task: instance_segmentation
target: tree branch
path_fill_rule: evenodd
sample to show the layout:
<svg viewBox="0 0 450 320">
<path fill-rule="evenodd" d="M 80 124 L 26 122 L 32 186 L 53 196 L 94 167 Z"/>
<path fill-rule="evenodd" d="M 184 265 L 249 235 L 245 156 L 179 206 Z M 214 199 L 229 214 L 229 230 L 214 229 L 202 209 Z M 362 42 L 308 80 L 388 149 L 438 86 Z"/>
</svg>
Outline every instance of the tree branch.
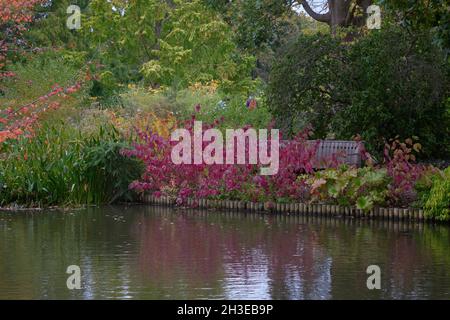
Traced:
<svg viewBox="0 0 450 320">
<path fill-rule="evenodd" d="M 309 15 L 315 20 L 320 22 L 324 22 L 329 24 L 331 21 L 331 16 L 330 12 L 328 12 L 325 14 L 320 14 L 315 12 L 311 7 L 306 0 L 299 0 L 299 3 L 302 4 L 303 7 L 308 14 Z"/>
</svg>

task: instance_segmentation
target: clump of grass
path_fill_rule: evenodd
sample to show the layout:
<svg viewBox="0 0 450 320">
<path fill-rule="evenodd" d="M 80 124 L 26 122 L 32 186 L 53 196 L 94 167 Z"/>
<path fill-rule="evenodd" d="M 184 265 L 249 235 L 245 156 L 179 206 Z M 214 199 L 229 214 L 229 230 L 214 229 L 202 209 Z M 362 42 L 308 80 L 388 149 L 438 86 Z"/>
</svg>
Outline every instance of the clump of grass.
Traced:
<svg viewBox="0 0 450 320">
<path fill-rule="evenodd" d="M 73 205 L 96 204 L 109 203 L 124 197 L 128 198 L 132 196 L 128 190 L 129 183 L 140 175 L 140 164 L 134 160 L 122 156 L 119 151 L 129 145 L 123 140 L 114 127 L 100 127 L 96 133 L 89 135 L 84 135 L 77 129 L 62 123 L 58 125 L 43 125 L 32 139 L 24 138 L 4 144 L 0 160 L 0 205 L 4 206 L 14 204 L 30 206 Z"/>
</svg>

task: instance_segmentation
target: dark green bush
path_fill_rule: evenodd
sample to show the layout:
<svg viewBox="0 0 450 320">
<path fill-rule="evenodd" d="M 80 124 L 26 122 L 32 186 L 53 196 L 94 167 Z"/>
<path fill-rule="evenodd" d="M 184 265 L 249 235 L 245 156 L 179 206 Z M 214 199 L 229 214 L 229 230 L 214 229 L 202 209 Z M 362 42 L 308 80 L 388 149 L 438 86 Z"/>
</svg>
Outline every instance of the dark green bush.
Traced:
<svg viewBox="0 0 450 320">
<path fill-rule="evenodd" d="M 351 42 L 346 42 L 323 35 L 310 37 L 303 36 L 282 54 L 278 63 L 272 71 L 268 92 L 269 104 L 283 129 L 293 133 L 306 123 L 311 123 L 315 128 L 316 137 L 323 138 L 327 136 L 343 139 L 350 139 L 359 133 L 368 144 L 369 150 L 381 153 L 385 141 L 398 135 L 402 138 L 418 136 L 424 148 L 424 156 L 444 156 L 448 154 L 450 142 L 450 119 L 446 100 L 449 92 L 449 74 L 445 56 L 439 48 L 432 45 L 428 35 L 424 34 L 411 35 L 394 27 L 389 27 L 382 30 L 374 31 Z"/>
<path fill-rule="evenodd" d="M 296 43 L 290 44 L 281 55 L 279 62 L 274 65 L 270 75 L 268 91 L 268 104 L 277 121 L 286 134 L 292 134 L 298 131 L 307 124 L 313 124 L 317 136 L 324 136 L 330 131 L 329 124 L 333 115 L 333 109 L 334 103 L 326 92 L 330 85 L 339 81 L 338 75 L 341 62 L 335 56 L 340 54 L 339 42 L 328 35 L 319 34 L 312 36 L 301 36 Z"/>
</svg>

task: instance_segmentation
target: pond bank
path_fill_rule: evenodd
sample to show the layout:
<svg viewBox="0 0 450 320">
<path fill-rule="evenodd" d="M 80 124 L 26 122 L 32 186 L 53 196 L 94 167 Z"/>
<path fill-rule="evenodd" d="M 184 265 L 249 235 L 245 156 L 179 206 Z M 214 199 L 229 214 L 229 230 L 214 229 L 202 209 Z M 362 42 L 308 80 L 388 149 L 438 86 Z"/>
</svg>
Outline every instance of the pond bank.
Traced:
<svg viewBox="0 0 450 320">
<path fill-rule="evenodd" d="M 376 219 L 406 221 L 435 222 L 435 219 L 425 217 L 423 209 L 411 208 L 386 208 L 376 207 L 369 211 L 365 212 L 355 207 L 346 207 L 337 205 L 321 204 L 289 203 L 257 203 L 251 202 L 226 200 L 188 199 L 186 205 L 189 207 L 194 207 L 206 209 L 222 209 L 236 211 L 246 211 L 268 213 L 276 213 L 292 215 L 296 214 L 305 215 L 331 217 L 348 217 L 366 219 Z M 157 197 L 149 195 L 145 195 L 141 201 L 145 204 L 171 206 L 176 206 L 176 199 L 171 197 Z"/>
</svg>

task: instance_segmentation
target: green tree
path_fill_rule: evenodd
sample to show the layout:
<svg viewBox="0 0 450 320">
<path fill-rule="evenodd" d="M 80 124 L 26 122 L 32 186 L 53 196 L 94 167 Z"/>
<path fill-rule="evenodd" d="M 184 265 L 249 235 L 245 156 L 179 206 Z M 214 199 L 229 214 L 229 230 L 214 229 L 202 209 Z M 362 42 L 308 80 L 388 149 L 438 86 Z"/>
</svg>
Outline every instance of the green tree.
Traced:
<svg viewBox="0 0 450 320">
<path fill-rule="evenodd" d="M 246 86 L 245 79 L 249 79 L 250 72 L 254 64 L 254 59 L 250 56 L 238 53 L 236 45 L 232 40 L 233 36 L 231 29 L 216 13 L 208 9 L 198 1 L 182 1 L 171 12 L 162 37 L 158 43 L 158 48 L 152 51 L 156 58 L 144 64 L 141 70 L 146 79 L 155 85 L 159 83 L 170 85 L 173 81 L 180 82 L 186 86 L 189 82 L 202 82 L 214 80 L 219 80 L 223 86 L 230 87 L 236 82 L 241 86 Z"/>
<path fill-rule="evenodd" d="M 321 31 L 328 32 L 326 24 L 315 21 L 303 12 L 294 10 L 293 1 L 273 0 L 239 0 L 235 1 L 219 0 L 203 0 L 209 7 L 220 13 L 223 18 L 232 29 L 234 35 L 233 39 L 240 49 L 253 55 L 257 58 L 254 76 L 267 81 L 272 64 L 277 58 L 277 50 L 284 47 L 294 39 L 298 38 L 300 34 L 312 34 Z"/>
<path fill-rule="evenodd" d="M 143 81 L 155 87 L 162 85 L 170 85 L 187 86 L 190 82 L 219 80 L 228 88 L 233 82 L 244 86 L 250 78 L 250 72 L 254 62 L 251 56 L 240 54 L 232 40 L 232 31 L 216 13 L 202 4 L 200 0 L 189 1 L 185 0 L 168 0 L 114 1 L 110 3 L 102 0 L 93 0 L 89 6 L 87 16 L 88 22 L 84 28 L 85 35 L 92 41 L 92 50 L 101 50 L 102 58 L 111 71 L 108 77 L 112 78 L 112 82 Z"/>
<path fill-rule="evenodd" d="M 307 123 L 312 123 L 316 130 L 316 137 L 321 138 L 329 137 L 350 139 L 359 133 L 373 151 L 381 153 L 385 140 L 399 135 L 404 139 L 415 135 L 419 137 L 424 147 L 424 156 L 448 156 L 450 141 L 450 129 L 449 114 L 445 106 L 449 91 L 449 80 L 443 52 L 436 45 L 432 45 L 429 34 L 410 34 L 399 27 L 390 27 L 369 34 L 352 42 L 343 42 L 336 37 L 326 36 L 301 37 L 284 52 L 272 71 L 268 94 L 269 105 L 283 128 L 292 134 Z"/>
<path fill-rule="evenodd" d="M 413 32 L 427 30 L 434 32 L 436 42 L 447 50 L 447 54 L 450 49 L 450 11 L 448 1 L 436 0 L 398 0 L 394 1 L 378 0 L 377 2 L 385 8 L 389 12 L 405 27 Z"/>
<path fill-rule="evenodd" d="M 71 5 L 78 5 L 83 13 L 89 4 L 89 0 L 47 0 L 40 6 L 36 7 L 36 13 L 35 11 L 36 20 L 34 25 L 26 35 L 30 42 L 34 44 L 37 47 L 58 47 L 67 48 L 73 50 L 82 50 L 86 48 L 79 31 L 67 28 L 66 23 L 69 16 L 67 13 L 67 8 Z"/>
<path fill-rule="evenodd" d="M 298 0 L 294 3 L 301 4 L 305 11 L 314 19 L 318 21 L 323 22 L 329 25 L 333 33 L 335 33 L 339 27 L 346 27 L 355 26 L 360 27 L 365 25 L 368 7 L 372 4 L 372 0 L 326 0 L 322 1 L 306 0 Z"/>
</svg>

